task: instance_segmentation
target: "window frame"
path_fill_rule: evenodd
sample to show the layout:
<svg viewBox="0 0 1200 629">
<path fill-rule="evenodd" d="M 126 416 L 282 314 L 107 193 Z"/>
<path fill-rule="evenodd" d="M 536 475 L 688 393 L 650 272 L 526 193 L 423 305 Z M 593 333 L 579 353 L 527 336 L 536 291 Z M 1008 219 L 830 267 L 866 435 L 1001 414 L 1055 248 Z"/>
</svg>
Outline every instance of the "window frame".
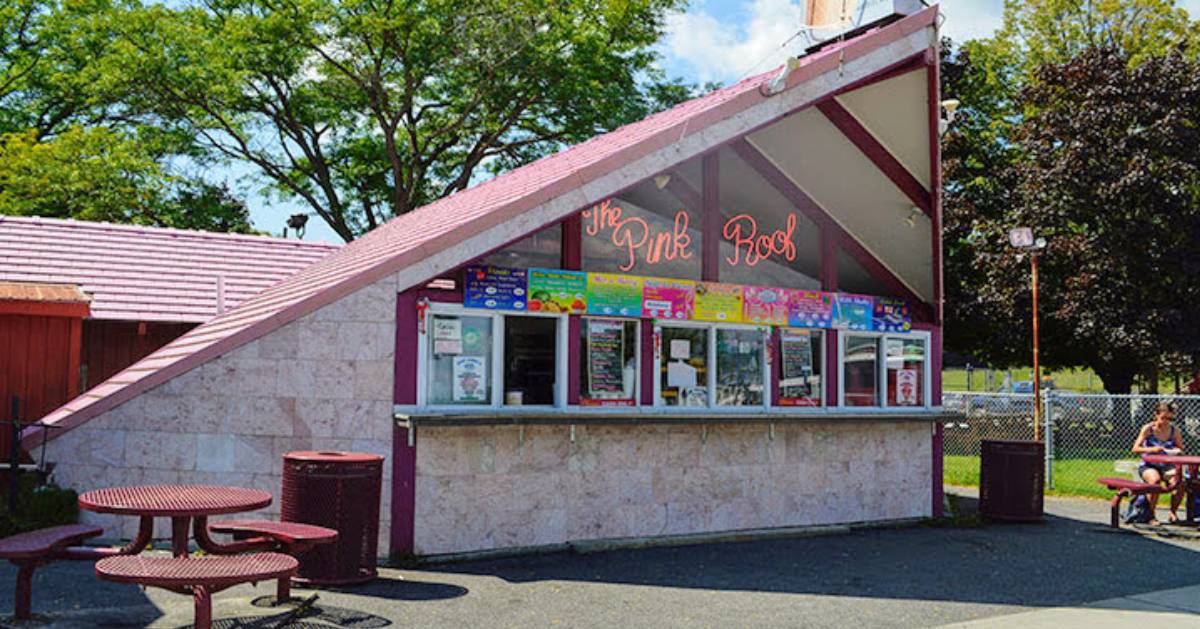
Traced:
<svg viewBox="0 0 1200 629">
<path fill-rule="evenodd" d="M 837 385 L 837 403 L 836 408 L 867 412 L 905 412 L 913 409 L 932 410 L 931 333 L 923 330 L 916 330 L 904 333 L 893 333 L 838 330 L 837 357 L 838 372 Z M 906 340 L 919 339 L 924 343 L 925 349 L 923 356 L 922 381 L 923 398 L 917 406 L 887 406 L 888 390 L 886 344 L 889 339 Z M 845 353 L 846 343 L 851 337 L 866 338 L 874 338 L 876 346 L 876 404 L 871 406 L 845 406 Z"/>
<path fill-rule="evenodd" d="M 558 409 L 567 407 L 568 352 L 568 315 L 564 313 L 550 313 L 495 311 L 464 307 L 460 304 L 430 303 L 424 315 L 423 325 L 418 330 L 417 391 L 417 407 L 432 411 L 469 412 L 473 410 L 495 411 L 505 409 Z M 491 400 L 489 404 L 429 404 L 429 353 L 431 349 L 430 331 L 432 327 L 432 320 L 435 315 L 466 316 L 492 319 L 492 358 L 491 373 L 492 383 Z M 556 330 L 555 367 L 556 379 L 553 405 L 537 405 L 507 406 L 504 402 L 505 393 L 504 370 L 504 344 L 505 318 L 514 317 L 539 317 L 556 319 Z"/>
<path fill-rule="evenodd" d="M 829 337 L 828 330 L 823 328 L 811 328 L 787 326 L 775 326 L 779 333 L 779 342 L 777 347 L 771 347 L 775 353 L 775 359 L 780 361 L 779 380 L 771 379 L 778 394 L 773 396 L 783 400 L 783 374 L 782 370 L 783 350 L 783 335 L 789 331 L 801 331 L 809 333 L 811 339 L 814 332 L 821 360 L 814 360 L 814 370 L 819 374 L 820 382 L 818 387 L 819 395 L 819 403 L 815 405 L 795 404 L 771 404 L 772 408 L 785 409 L 791 412 L 799 412 L 803 409 L 822 409 L 835 407 L 828 398 L 828 380 L 829 376 L 826 372 L 826 353 Z"/>
<path fill-rule="evenodd" d="M 770 347 L 770 333 L 765 334 L 759 356 L 763 369 L 763 403 L 759 405 L 720 405 L 716 404 L 717 368 L 717 329 L 762 331 L 763 325 L 706 322 L 702 321 L 681 321 L 654 319 L 652 323 L 655 336 L 655 350 L 653 358 L 654 388 L 653 407 L 670 411 L 679 408 L 698 413 L 764 411 L 771 409 L 774 388 L 773 373 L 769 359 Z M 662 402 L 662 376 L 661 369 L 663 352 L 661 332 L 663 327 L 703 329 L 706 333 L 707 342 L 706 363 L 708 367 L 706 376 L 707 398 L 705 407 L 686 407 L 668 406 Z"/>
</svg>

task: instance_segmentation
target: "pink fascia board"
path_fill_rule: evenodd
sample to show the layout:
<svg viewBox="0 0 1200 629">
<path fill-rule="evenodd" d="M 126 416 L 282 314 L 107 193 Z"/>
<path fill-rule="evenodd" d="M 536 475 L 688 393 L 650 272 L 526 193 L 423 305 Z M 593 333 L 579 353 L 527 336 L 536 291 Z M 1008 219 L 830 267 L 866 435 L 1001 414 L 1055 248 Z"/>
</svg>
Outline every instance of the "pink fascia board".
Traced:
<svg viewBox="0 0 1200 629">
<path fill-rule="evenodd" d="M 757 88 L 773 71 L 744 81 L 535 162 L 397 218 L 248 301 L 236 309 L 193 330 L 196 338 L 211 338 L 211 342 L 77 412 L 52 414 L 67 430 L 145 390 L 330 303 L 447 247 L 470 237 L 610 172 L 615 168 L 689 136 L 766 98 Z M 933 23 L 938 10 L 935 6 L 835 48 L 806 57 L 788 81 L 788 89 L 836 67 L 838 63 L 859 57 Z M 224 329 L 231 314 L 245 321 Z M 220 327 L 220 332 L 209 337 L 207 328 Z"/>
</svg>

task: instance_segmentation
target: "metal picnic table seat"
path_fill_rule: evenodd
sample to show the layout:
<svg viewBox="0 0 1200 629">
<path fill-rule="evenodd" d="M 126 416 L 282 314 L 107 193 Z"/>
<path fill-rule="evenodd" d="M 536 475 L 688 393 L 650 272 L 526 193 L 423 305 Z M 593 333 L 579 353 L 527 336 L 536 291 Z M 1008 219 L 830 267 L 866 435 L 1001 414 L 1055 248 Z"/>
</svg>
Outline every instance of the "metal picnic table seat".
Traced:
<svg viewBox="0 0 1200 629">
<path fill-rule="evenodd" d="M 85 540 L 102 534 L 102 527 L 82 524 L 72 524 L 36 530 L 11 536 L 0 540 L 0 559 L 7 559 L 19 568 L 16 579 L 14 617 L 23 620 L 31 617 L 32 576 L 36 568 L 57 559 L 95 559 L 116 552 L 115 550 L 87 548 L 74 548 Z"/>
<path fill-rule="evenodd" d="M 210 629 L 212 624 L 211 594 L 241 584 L 290 577 L 298 567 L 298 561 L 293 557 L 280 553 L 254 553 L 256 554 L 194 557 L 149 557 L 141 555 L 112 556 L 96 563 L 95 572 L 99 578 L 120 583 L 127 583 L 159 588 L 193 596 L 195 613 L 194 625 L 195 629 Z"/>
</svg>

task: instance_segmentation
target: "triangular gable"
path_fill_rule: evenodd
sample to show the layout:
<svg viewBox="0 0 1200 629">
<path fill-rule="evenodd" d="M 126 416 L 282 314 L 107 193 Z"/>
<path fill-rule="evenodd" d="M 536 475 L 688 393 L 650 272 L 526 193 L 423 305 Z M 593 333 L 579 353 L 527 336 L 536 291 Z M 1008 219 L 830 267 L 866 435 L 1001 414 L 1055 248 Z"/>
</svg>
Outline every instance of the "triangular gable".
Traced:
<svg viewBox="0 0 1200 629">
<path fill-rule="evenodd" d="M 929 191 L 931 175 L 929 143 L 928 86 L 929 74 L 923 67 L 837 96 L 837 100 L 858 119 L 883 146 Z"/>
<path fill-rule="evenodd" d="M 932 26 L 937 13 L 936 6 L 869 33 L 802 58 L 782 93 L 766 97 L 760 88 L 778 72 L 774 70 L 711 93 L 524 166 L 395 219 L 227 313 L 210 320 L 47 416 L 43 421 L 67 430 L 149 389 L 390 275 L 399 274 L 398 291 L 419 285 L 478 256 L 564 218 L 658 172 L 746 134 L 829 95 L 851 87 L 902 59 L 927 52 L 937 41 Z M 22 436 L 27 445 L 41 439 L 39 430 L 30 429 Z"/>
</svg>

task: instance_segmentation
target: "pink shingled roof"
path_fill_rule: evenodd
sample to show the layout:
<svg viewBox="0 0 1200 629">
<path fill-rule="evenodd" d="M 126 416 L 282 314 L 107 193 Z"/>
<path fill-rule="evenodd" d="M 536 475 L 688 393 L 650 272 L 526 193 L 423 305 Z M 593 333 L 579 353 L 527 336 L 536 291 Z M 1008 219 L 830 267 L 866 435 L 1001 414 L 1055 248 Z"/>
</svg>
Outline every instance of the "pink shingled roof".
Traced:
<svg viewBox="0 0 1200 629">
<path fill-rule="evenodd" d="M 91 316 L 96 319 L 201 323 L 217 315 L 218 277 L 222 277 L 225 308 L 230 309 L 337 250 L 340 245 L 265 237 L 55 219 L 0 216 L 0 282 L 74 284 L 91 296 Z"/>
<path fill-rule="evenodd" d="M 773 70 L 684 103 L 532 163 L 397 218 L 275 286 L 245 301 L 242 305 L 199 326 L 43 418 L 68 430 L 132 397 L 357 290 L 600 177 L 629 162 L 690 136 L 765 99 L 759 88 L 778 71 Z M 892 24 L 801 59 L 801 67 L 790 74 L 788 90 L 846 63 L 932 24 L 937 14 L 936 5 Z M 41 438 L 41 431 L 31 428 L 23 436 L 28 445 Z M 50 438 L 65 431 L 54 430 Z"/>
</svg>

